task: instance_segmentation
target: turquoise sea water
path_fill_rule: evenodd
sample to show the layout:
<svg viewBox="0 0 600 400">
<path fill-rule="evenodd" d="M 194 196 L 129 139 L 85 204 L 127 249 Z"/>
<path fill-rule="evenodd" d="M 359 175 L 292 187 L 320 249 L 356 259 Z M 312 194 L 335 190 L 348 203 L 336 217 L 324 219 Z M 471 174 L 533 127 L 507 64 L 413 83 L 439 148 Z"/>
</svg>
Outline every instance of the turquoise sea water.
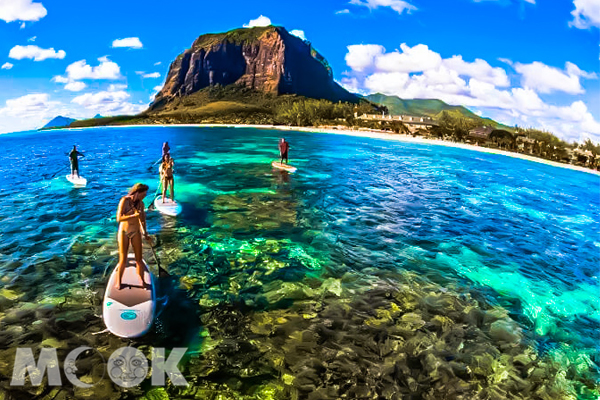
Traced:
<svg viewBox="0 0 600 400">
<path fill-rule="evenodd" d="M 136 181 L 150 184 L 148 205 L 157 186 L 156 161 L 163 141 L 169 141 L 175 164 L 176 199 L 183 204 L 183 213 L 176 219 L 149 212 L 149 231 L 157 236 L 159 261 L 172 275 L 163 282 L 164 311 L 153 332 L 134 344 L 144 346 L 188 346 L 190 352 L 184 368 L 195 389 L 141 387 L 137 395 L 195 396 L 200 390 L 230 398 L 303 398 L 307 396 L 362 398 L 405 396 L 437 398 L 479 393 L 484 398 L 594 398 L 598 395 L 600 300 L 600 178 L 594 175 L 501 156 L 445 147 L 313 133 L 233 128 L 141 127 L 54 131 L 0 136 L 0 325 L 0 382 L 10 374 L 16 346 L 62 345 L 65 350 L 83 342 L 108 350 L 124 344 L 108 334 L 91 335 L 105 329 L 100 318 L 104 282 L 117 261 L 114 214 L 119 200 Z M 87 155 L 79 162 L 88 187 L 75 189 L 65 180 L 66 169 L 51 180 L 42 178 L 69 166 L 66 154 L 74 144 Z M 273 170 L 269 162 L 277 158 L 277 138 L 283 134 L 291 143 L 290 162 L 299 168 L 296 174 Z M 0 389 L 15 393 L 50 394 L 51 388 L 14 389 L 3 382 Z M 106 382 L 98 398 L 114 396 L 121 389 Z"/>
</svg>

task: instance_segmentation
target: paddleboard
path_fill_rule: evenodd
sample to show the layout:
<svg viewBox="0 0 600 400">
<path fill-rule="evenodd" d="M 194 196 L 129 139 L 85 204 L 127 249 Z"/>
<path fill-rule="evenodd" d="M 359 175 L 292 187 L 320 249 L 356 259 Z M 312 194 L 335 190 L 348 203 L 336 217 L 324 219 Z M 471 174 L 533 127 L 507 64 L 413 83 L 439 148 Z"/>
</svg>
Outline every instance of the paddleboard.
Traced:
<svg viewBox="0 0 600 400">
<path fill-rule="evenodd" d="M 288 164 L 283 164 L 279 162 L 273 161 L 272 164 L 273 167 L 290 172 L 291 173 L 295 172 L 298 169 Z"/>
<path fill-rule="evenodd" d="M 154 319 L 156 295 L 155 290 L 155 280 L 144 260 L 144 279 L 147 289 L 141 286 L 140 278 L 137 272 L 135 259 L 133 254 L 129 254 L 125 268 L 122 276 L 120 289 L 114 288 L 117 276 L 117 268 L 114 269 L 109 279 L 105 293 L 103 305 L 103 316 L 104 322 L 109 331 L 115 335 L 124 338 L 134 338 L 144 335 L 151 327 Z"/>
<path fill-rule="evenodd" d="M 166 197 L 164 204 L 162 200 L 162 194 L 155 199 L 154 203 L 154 207 L 160 212 L 166 215 L 172 216 L 176 216 L 180 214 L 182 210 L 182 206 L 178 203 Z"/>
<path fill-rule="evenodd" d="M 76 186 L 86 186 L 88 180 L 80 176 L 79 177 L 70 175 L 66 175 L 66 179 L 70 182 L 74 184 Z"/>
</svg>

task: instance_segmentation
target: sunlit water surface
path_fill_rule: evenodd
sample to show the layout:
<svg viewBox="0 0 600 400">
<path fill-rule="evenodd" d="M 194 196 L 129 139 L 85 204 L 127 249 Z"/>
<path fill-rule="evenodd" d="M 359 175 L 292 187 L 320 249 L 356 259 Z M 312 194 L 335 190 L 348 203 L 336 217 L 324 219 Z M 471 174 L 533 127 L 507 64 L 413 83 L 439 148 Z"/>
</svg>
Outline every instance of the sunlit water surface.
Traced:
<svg viewBox="0 0 600 400">
<path fill-rule="evenodd" d="M 334 307 L 365 308 L 362 323 L 380 329 L 406 319 L 400 310 L 385 323 L 368 319 L 381 317 L 383 309 L 403 309 L 400 300 L 389 300 L 391 291 L 416 290 L 415 299 L 434 292 L 503 316 L 529 350 L 559 366 L 555 373 L 576 383 L 567 388 L 579 398 L 592 398 L 597 394 L 600 308 L 598 270 L 600 263 L 600 181 L 597 176 L 501 156 L 451 148 L 317 133 L 284 132 L 291 145 L 290 160 L 299 170 L 295 174 L 274 170 L 270 164 L 277 156 L 278 131 L 236 128 L 142 127 L 54 131 L 0 136 L 0 311 L 3 318 L 0 348 L 9 358 L 18 346 L 67 341 L 118 347 L 124 343 L 108 334 L 89 335 L 105 329 L 100 318 L 104 282 L 117 261 L 114 214 L 119 200 L 136 181 L 150 185 L 148 205 L 157 187 L 157 161 L 163 141 L 169 141 L 175 164 L 176 199 L 183 204 L 183 213 L 176 219 L 148 212 L 149 231 L 158 236 L 158 258 L 172 276 L 163 294 L 165 318 L 158 320 L 154 331 L 139 343 L 189 346 L 191 358 L 186 374 L 206 390 L 285 398 L 293 392 L 302 394 L 326 387 L 333 399 L 345 390 L 349 396 L 360 396 L 320 377 L 307 382 L 295 360 L 271 360 L 266 367 L 251 367 L 271 347 L 285 347 L 298 331 L 319 333 L 313 348 L 327 348 L 319 323 L 344 333 L 346 314 L 324 315 Z M 67 180 L 68 152 L 74 143 L 87 155 L 80 162 L 82 175 L 89 180 L 86 188 L 74 188 Z M 258 355 L 210 369 L 205 364 L 211 351 L 219 351 L 221 359 L 232 357 L 227 348 Z M 480 335 L 499 349 L 506 345 L 483 318 Z M 380 288 L 387 293 L 386 307 L 367 300 L 359 307 L 357 298 L 369 299 Z M 426 327 L 435 312 L 430 306 L 426 319 L 416 306 L 405 309 L 421 316 Z M 415 378 L 424 393 L 435 384 Z M 408 380 L 396 384 L 407 393 L 414 389 Z M 275 340 L 278 323 L 285 331 L 280 342 Z M 236 386 L 226 380 L 232 375 L 246 383 Z M 330 337 L 332 346 L 343 339 Z M 323 359 L 324 354 L 303 350 Z M 33 312 L 45 304 L 49 310 Z M 73 340 L 64 331 L 76 332 Z M 154 265 L 151 252 L 145 258 Z"/>
</svg>

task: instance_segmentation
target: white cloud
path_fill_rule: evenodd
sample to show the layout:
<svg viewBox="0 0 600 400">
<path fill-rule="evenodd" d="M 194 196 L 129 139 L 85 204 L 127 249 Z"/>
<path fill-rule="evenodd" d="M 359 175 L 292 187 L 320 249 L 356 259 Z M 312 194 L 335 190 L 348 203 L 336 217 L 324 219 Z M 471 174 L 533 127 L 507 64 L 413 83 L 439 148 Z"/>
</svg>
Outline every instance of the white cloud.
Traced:
<svg viewBox="0 0 600 400">
<path fill-rule="evenodd" d="M 40 113 L 44 113 L 61 102 L 50 101 L 50 96 L 46 93 L 39 93 L 37 94 L 30 94 L 13 99 L 6 100 L 6 107 L 0 108 L 0 115 L 5 115 L 7 116 L 24 118 L 37 116 Z"/>
<path fill-rule="evenodd" d="M 125 84 L 110 84 L 108 88 L 108 91 L 118 91 L 123 90 L 127 88 L 127 85 Z"/>
<path fill-rule="evenodd" d="M 25 22 L 22 22 L 20 26 L 20 29 L 24 29 L 26 26 Z"/>
<path fill-rule="evenodd" d="M 487 62 L 481 59 L 477 59 L 473 62 L 465 62 L 460 55 L 455 56 L 444 60 L 444 64 L 450 69 L 456 71 L 459 75 L 470 76 L 482 81 L 494 84 L 494 85 L 503 87 L 510 86 L 509 80 L 505 70 L 499 67 L 495 68 L 491 67 Z"/>
<path fill-rule="evenodd" d="M 156 72 L 152 73 L 145 74 L 147 73 L 142 74 L 142 77 L 145 78 L 159 78 L 161 76 L 160 73 Z"/>
<path fill-rule="evenodd" d="M 50 101 L 49 94 L 30 94 L 18 98 L 6 100 L 5 107 L 0 107 L 0 133 L 23 131 L 36 129 L 44 125 L 50 119 L 58 115 L 66 115 L 60 102 Z"/>
<path fill-rule="evenodd" d="M 139 38 L 137 37 L 128 37 L 130 38 L 117 39 L 113 41 L 112 46 L 114 48 L 119 48 L 124 47 L 137 49 L 141 49 L 143 46 Z"/>
<path fill-rule="evenodd" d="M 34 42 L 37 38 L 37 36 L 34 36 L 30 38 L 26 41 L 30 42 Z"/>
<path fill-rule="evenodd" d="M 7 22 L 20 21 L 37 21 L 46 16 L 47 15 L 47 11 L 41 3 L 33 3 L 32 0 L 0 0 L 0 19 Z"/>
<path fill-rule="evenodd" d="M 348 52 L 345 57 L 347 65 L 355 71 L 361 72 L 374 65 L 375 59 L 385 53 L 385 48 L 380 45 L 351 45 L 346 48 L 348 48 Z"/>
<path fill-rule="evenodd" d="M 376 58 L 375 66 L 379 71 L 394 72 L 420 72 L 437 68 L 443 60 L 439 54 L 429 50 L 428 46 L 420 44 L 413 47 L 412 48 L 403 43 L 400 47 L 402 51 L 401 53 L 397 51 L 390 53 L 386 53 Z"/>
<path fill-rule="evenodd" d="M 52 79 L 52 81 L 59 83 L 68 83 L 70 82 L 69 79 L 61 76 L 54 76 Z"/>
<path fill-rule="evenodd" d="M 571 13 L 573 16 L 573 20 L 569 22 L 569 26 L 573 26 L 580 29 L 587 29 L 593 27 L 600 28 L 600 2 L 597 0 L 574 0 L 575 9 Z"/>
<path fill-rule="evenodd" d="M 250 20 L 248 24 L 244 24 L 243 27 L 247 28 L 258 27 L 264 27 L 268 26 L 272 24 L 270 19 L 266 16 L 260 15 L 259 17 L 253 20 Z"/>
<path fill-rule="evenodd" d="M 153 92 L 150 96 L 150 101 L 154 101 L 155 98 L 158 93 L 162 90 L 162 86 L 156 86 L 152 89 L 153 91 Z"/>
<path fill-rule="evenodd" d="M 4 63 L 0 68 L 0 69 L 4 69 L 8 70 L 12 68 L 13 66 L 14 65 L 8 62 Z"/>
<path fill-rule="evenodd" d="M 417 10 L 417 8 L 405 1 L 399 0 L 351 0 L 350 4 L 367 7 L 371 10 L 381 7 L 389 7 L 393 10 L 400 14 L 402 14 L 405 10 L 409 15 L 411 11 Z"/>
<path fill-rule="evenodd" d="M 306 33 L 302 30 L 293 30 L 289 32 L 289 33 L 305 41 L 307 40 L 305 34 Z"/>
<path fill-rule="evenodd" d="M 70 80 L 95 79 L 117 79 L 121 78 L 119 65 L 105 57 L 99 57 L 100 64 L 93 67 L 87 64 L 85 60 L 77 61 L 69 65 L 66 69 L 67 76 Z"/>
<path fill-rule="evenodd" d="M 155 63 L 154 62 L 154 66 L 162 65 L 160 64 L 163 62 L 160 61 Z"/>
<path fill-rule="evenodd" d="M 49 58 L 56 59 L 63 59 L 66 55 L 65 51 L 61 50 L 55 52 L 54 48 L 47 49 L 43 49 L 39 47 L 34 45 L 30 45 L 24 46 L 17 45 L 12 48 L 9 53 L 9 58 L 20 60 L 26 58 L 32 59 L 35 61 L 42 61 Z"/>
<path fill-rule="evenodd" d="M 88 93 L 75 97 L 72 102 L 94 112 L 98 112 L 104 115 L 135 114 L 144 110 L 147 106 L 133 104 L 127 101 L 129 99 L 130 95 L 124 91 L 102 91 L 95 93 Z"/>
<path fill-rule="evenodd" d="M 521 87 L 512 87 L 506 71 L 499 67 L 492 67 L 486 60 L 465 61 L 460 54 L 446 59 L 423 44 L 410 47 L 403 44 L 398 51 L 387 52 L 382 45 L 350 45 L 345 59 L 350 71 L 346 72 L 341 84 L 350 91 L 365 94 L 378 92 L 407 99 L 422 98 L 440 99 L 450 104 L 470 107 L 503 123 L 546 129 L 565 139 L 581 141 L 586 136 L 600 142 L 600 125 L 580 99 L 567 106 L 559 106 L 546 103 L 537 93 L 559 90 L 569 93 L 581 93 L 580 78 L 597 78 L 596 74 L 583 71 L 574 64 L 566 63 L 564 71 L 539 63 L 535 65 L 514 63 L 515 69 L 524 74 Z"/>
<path fill-rule="evenodd" d="M 589 78 L 596 78 L 595 74 L 586 72 L 579 69 L 575 64 L 567 62 L 565 66 L 565 71 L 544 64 L 540 62 L 535 62 L 528 64 L 514 63 L 515 70 L 522 75 L 521 82 L 522 86 L 531 88 L 540 93 L 549 93 L 557 91 L 573 94 L 580 94 L 585 92 L 580 83 L 580 77 Z"/>
<path fill-rule="evenodd" d="M 65 85 L 64 89 L 67 90 L 75 92 L 78 92 L 86 88 L 86 84 L 82 82 L 78 81 L 72 81 L 74 82 L 70 82 Z"/>
<path fill-rule="evenodd" d="M 348 9 L 341 9 L 343 10 L 336 11 L 335 14 L 349 14 L 350 12 L 350 10 Z"/>
</svg>

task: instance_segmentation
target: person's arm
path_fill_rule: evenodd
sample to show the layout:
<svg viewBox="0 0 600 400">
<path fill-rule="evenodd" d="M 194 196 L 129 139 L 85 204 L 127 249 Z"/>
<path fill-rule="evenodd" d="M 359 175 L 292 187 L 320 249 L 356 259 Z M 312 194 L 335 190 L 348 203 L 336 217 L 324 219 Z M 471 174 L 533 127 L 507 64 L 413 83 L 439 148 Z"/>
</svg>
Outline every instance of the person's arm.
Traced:
<svg viewBox="0 0 600 400">
<path fill-rule="evenodd" d="M 139 221 L 143 236 L 148 241 L 151 246 L 153 245 L 153 241 L 151 236 L 148 234 L 146 222 L 146 214 L 144 210 L 143 209 L 140 213 L 140 217 Z"/>
<path fill-rule="evenodd" d="M 150 237 L 147 230 L 146 219 L 146 214 L 144 210 L 141 210 L 140 213 L 140 223 L 142 227 L 143 233 L 145 238 L 149 241 Z"/>
<path fill-rule="evenodd" d="M 77 152 L 77 155 L 84 157 L 85 157 L 85 154 L 80 152 Z"/>
<path fill-rule="evenodd" d="M 137 211 L 132 215 L 123 215 L 123 208 L 126 197 L 123 197 L 120 202 L 118 207 L 116 219 L 117 219 L 117 222 L 129 221 L 130 220 L 139 217 L 139 213 Z"/>
</svg>

